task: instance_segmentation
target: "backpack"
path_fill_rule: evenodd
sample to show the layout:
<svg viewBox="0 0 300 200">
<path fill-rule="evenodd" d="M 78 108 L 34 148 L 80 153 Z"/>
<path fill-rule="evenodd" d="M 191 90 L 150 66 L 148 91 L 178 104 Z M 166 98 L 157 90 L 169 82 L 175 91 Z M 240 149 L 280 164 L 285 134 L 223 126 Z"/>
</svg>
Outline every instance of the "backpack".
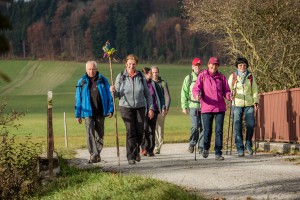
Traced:
<svg viewBox="0 0 300 200">
<path fill-rule="evenodd" d="M 121 86 L 124 81 L 125 81 L 126 77 L 124 73 L 124 72 L 123 70 L 120 74 L 119 80 L 120 86 Z M 142 83 L 144 86 L 143 77 L 143 76 L 141 72 L 137 70 L 137 76 L 141 79 L 139 79 Z"/>
<path fill-rule="evenodd" d="M 192 83 L 192 82 L 196 82 L 197 81 L 193 81 L 193 77 L 192 74 L 189 74 L 188 87 L 189 89 L 190 87 Z"/>
<path fill-rule="evenodd" d="M 188 97 L 189 101 L 196 102 L 192 100 L 191 97 L 190 91 L 191 93 L 190 88 L 190 87 L 193 82 L 195 82 L 197 81 L 193 81 L 193 75 L 191 74 L 189 74 L 188 84 L 188 88 L 189 94 L 188 92 L 189 96 L 189 99 Z M 198 100 L 197 103 L 199 103 Z"/>
<path fill-rule="evenodd" d="M 189 74 L 188 87 L 189 89 L 190 87 L 190 86 L 193 82 L 197 82 L 196 81 L 192 81 L 193 79 L 193 78 L 192 74 Z M 202 82 L 204 82 L 204 77 L 202 77 Z M 197 81 L 197 78 L 196 79 Z"/>
<path fill-rule="evenodd" d="M 161 80 L 162 91 L 163 89 L 163 92 L 166 85 L 164 80 Z"/>
<path fill-rule="evenodd" d="M 231 85 L 232 87 L 233 88 L 237 80 L 237 76 L 236 72 L 233 72 L 232 75 L 233 76 Z M 252 88 L 253 77 L 251 73 L 248 77 L 248 78 L 250 81 L 251 86 Z"/>
</svg>

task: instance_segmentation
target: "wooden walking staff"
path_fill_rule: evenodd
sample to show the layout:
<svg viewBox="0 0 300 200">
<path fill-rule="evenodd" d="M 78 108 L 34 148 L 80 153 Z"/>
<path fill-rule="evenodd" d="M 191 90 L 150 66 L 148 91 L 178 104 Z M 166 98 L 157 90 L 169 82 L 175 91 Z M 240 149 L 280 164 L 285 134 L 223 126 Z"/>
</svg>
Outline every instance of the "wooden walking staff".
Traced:
<svg viewBox="0 0 300 200">
<path fill-rule="evenodd" d="M 109 60 L 110 69 L 111 81 L 111 85 L 114 85 L 113 71 L 112 68 L 112 59 L 116 60 L 112 57 L 116 51 L 115 49 L 110 47 L 110 45 L 109 41 L 106 41 L 105 46 L 102 48 L 104 52 L 103 58 L 106 58 L 106 56 Z M 116 106 L 115 99 L 114 95 L 112 95 L 114 108 L 115 125 L 116 141 L 117 153 L 118 163 L 119 167 L 120 165 L 120 160 L 119 143 L 118 130 L 117 121 L 117 117 Z"/>
</svg>

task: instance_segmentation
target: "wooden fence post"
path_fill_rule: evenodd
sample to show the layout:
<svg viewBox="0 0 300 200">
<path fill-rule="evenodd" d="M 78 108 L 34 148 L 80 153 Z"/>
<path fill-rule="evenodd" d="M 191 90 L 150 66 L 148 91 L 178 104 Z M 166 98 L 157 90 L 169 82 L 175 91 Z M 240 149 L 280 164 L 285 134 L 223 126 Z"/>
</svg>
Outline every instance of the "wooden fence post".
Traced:
<svg viewBox="0 0 300 200">
<path fill-rule="evenodd" d="M 68 147 L 68 138 L 67 125 L 66 118 L 66 114 L 64 111 L 64 123 L 65 137 L 65 146 Z"/>
<path fill-rule="evenodd" d="M 53 176 L 53 160 L 54 142 L 53 132 L 52 115 L 52 98 L 53 96 L 52 91 L 48 91 L 47 102 L 48 107 L 47 112 L 47 156 L 49 163 L 49 178 L 52 178 Z"/>
</svg>

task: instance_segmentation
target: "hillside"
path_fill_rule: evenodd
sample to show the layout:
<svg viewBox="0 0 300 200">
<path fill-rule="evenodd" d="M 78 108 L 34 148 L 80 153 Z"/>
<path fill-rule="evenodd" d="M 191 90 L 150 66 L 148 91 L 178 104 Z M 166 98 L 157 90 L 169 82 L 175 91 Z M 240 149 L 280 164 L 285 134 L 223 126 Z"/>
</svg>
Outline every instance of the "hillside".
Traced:
<svg viewBox="0 0 300 200">
<path fill-rule="evenodd" d="M 12 82 L 8 83 L 0 83 L 0 96 L 9 98 L 16 102 L 16 106 L 18 107 L 18 99 L 22 100 L 30 109 L 40 103 L 34 103 L 25 101 L 25 99 L 35 99 L 33 98 L 41 99 L 46 97 L 48 91 L 52 90 L 54 94 L 54 100 L 58 105 L 59 107 L 64 108 L 62 107 L 73 109 L 73 105 L 75 92 L 75 86 L 78 80 L 85 71 L 85 63 L 75 62 L 45 61 L 0 61 L 0 69 L 12 79 Z M 167 80 L 169 86 L 172 99 L 171 109 L 180 109 L 180 93 L 183 80 L 185 76 L 191 72 L 191 67 L 188 65 L 171 65 L 164 64 L 160 65 L 156 65 L 160 68 L 160 73 L 163 79 Z M 98 67 L 100 72 L 110 80 L 109 67 L 108 63 L 100 63 Z M 123 70 L 124 66 L 123 64 L 113 64 L 114 72 L 114 76 L 116 77 L 118 73 Z M 232 71 L 231 68 L 225 67 L 220 67 L 220 70 L 227 75 Z M 138 69 L 140 70 L 144 67 L 152 65 L 146 64 L 139 64 Z"/>
<path fill-rule="evenodd" d="M 47 133 L 47 94 L 48 90 L 53 90 L 53 126 L 56 139 L 56 146 L 60 147 L 64 146 L 64 112 L 66 116 L 70 141 L 69 145 L 78 148 L 85 144 L 85 139 L 84 126 L 77 123 L 74 117 L 75 87 L 78 80 L 85 72 L 85 63 L 79 62 L 40 61 L 0 61 L 0 70 L 6 74 L 12 79 L 11 83 L 0 82 L 0 99 L 5 98 L 8 104 L 5 112 L 11 110 L 24 111 L 27 115 L 19 122 L 23 125 L 17 130 L 13 129 L 12 133 L 21 136 L 31 133 L 34 137 L 36 141 L 41 141 L 45 142 Z M 162 76 L 168 83 L 172 99 L 171 106 L 166 122 L 166 141 L 171 142 L 184 142 L 185 136 L 189 134 L 190 118 L 181 113 L 180 102 L 181 85 L 185 76 L 191 72 L 191 65 L 171 65 L 163 64 L 158 66 Z M 114 119 L 106 119 L 105 131 L 107 146 L 113 146 L 115 139 Z M 120 137 L 120 145 L 125 145 L 125 128 L 119 113 L 118 114 L 118 126 Z M 100 63 L 98 66 L 99 71 L 110 80 L 109 67 L 108 63 Z M 113 64 L 114 72 L 114 77 L 124 69 L 124 64 Z M 233 68 L 225 67 L 220 67 L 221 71 L 228 75 L 233 71 Z M 141 63 L 137 66 L 139 70 L 150 65 Z"/>
<path fill-rule="evenodd" d="M 149 1 L 139 0 L 125 0 L 121 1 L 117 0 L 87 0 L 83 1 L 75 0 L 71 1 L 55 0 L 32 0 L 27 2 L 21 1 L 13 1 L 10 3 L 0 5 L 0 12 L 5 16 L 10 19 L 13 29 L 6 32 L 7 39 L 11 45 L 11 51 L 4 57 L 18 57 L 34 59 L 39 58 L 44 59 L 84 61 L 93 58 L 101 59 L 103 54 L 102 47 L 108 39 L 118 51 L 118 58 L 123 58 L 129 53 L 135 53 L 139 58 L 148 62 L 172 63 L 180 61 L 181 62 L 199 55 L 206 57 L 213 55 L 212 49 L 213 43 L 209 35 L 191 33 L 188 29 L 187 21 L 182 16 L 182 5 L 181 1 L 173 0 L 153 0 Z"/>
</svg>

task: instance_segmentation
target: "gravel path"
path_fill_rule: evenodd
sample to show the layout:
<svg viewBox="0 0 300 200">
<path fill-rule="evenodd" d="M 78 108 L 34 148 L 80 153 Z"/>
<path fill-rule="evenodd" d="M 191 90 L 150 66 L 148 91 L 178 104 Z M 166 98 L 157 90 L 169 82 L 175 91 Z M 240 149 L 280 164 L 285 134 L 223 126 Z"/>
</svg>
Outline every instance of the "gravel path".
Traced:
<svg viewBox="0 0 300 200">
<path fill-rule="evenodd" d="M 137 174 L 166 181 L 185 187 L 210 199 L 223 198 L 227 200 L 234 199 L 286 199 L 293 200 L 300 199 L 300 165 L 296 165 L 292 162 L 285 161 L 284 159 L 292 156 L 282 156 L 263 153 L 259 153 L 253 156 L 247 155 L 240 159 L 233 151 L 232 155 L 224 155 L 225 161 L 216 161 L 212 151 L 207 159 L 198 154 L 195 162 L 195 155 L 187 152 L 188 144 L 164 144 L 160 154 L 153 157 L 148 157 L 142 156 L 142 161 L 134 165 L 128 165 L 126 158 L 126 149 L 120 146 L 120 166 L 117 165 L 116 148 L 104 148 L 101 155 L 102 161 L 96 164 L 87 164 L 87 159 L 89 155 L 87 150 L 77 150 L 76 159 L 71 162 L 78 167 L 85 168 L 96 165 L 102 167 L 104 171 L 112 171 Z"/>
</svg>

